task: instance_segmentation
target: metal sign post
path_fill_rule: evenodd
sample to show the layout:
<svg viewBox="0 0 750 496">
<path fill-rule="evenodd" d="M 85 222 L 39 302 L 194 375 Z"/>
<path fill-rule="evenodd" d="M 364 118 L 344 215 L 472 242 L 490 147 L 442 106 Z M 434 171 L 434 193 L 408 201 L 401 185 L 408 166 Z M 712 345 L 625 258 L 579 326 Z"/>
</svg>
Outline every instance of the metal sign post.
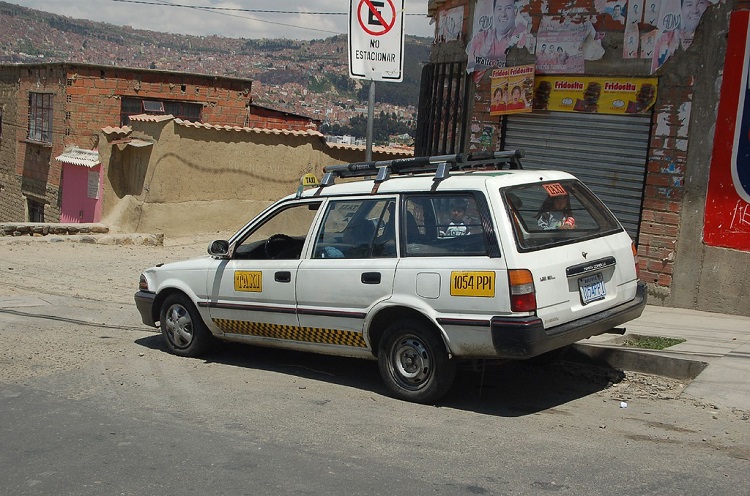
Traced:
<svg viewBox="0 0 750 496">
<path fill-rule="evenodd" d="M 349 73 L 352 78 L 370 80 L 368 111 L 366 160 L 371 160 L 375 85 L 375 81 L 401 82 L 403 78 L 403 62 L 404 40 L 403 26 L 404 10 L 404 0 L 350 0 L 349 25 Z"/>
</svg>

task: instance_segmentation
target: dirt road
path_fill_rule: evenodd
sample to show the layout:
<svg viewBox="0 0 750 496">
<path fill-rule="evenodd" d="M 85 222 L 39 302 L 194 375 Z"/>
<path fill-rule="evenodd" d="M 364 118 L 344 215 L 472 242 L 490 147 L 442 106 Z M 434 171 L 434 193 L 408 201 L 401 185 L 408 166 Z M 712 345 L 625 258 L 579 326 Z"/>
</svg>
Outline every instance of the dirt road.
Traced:
<svg viewBox="0 0 750 496">
<path fill-rule="evenodd" d="M 202 361 L 176 357 L 165 352 L 156 330 L 144 327 L 132 301 L 141 269 L 159 263 L 203 255 L 211 236 L 165 241 L 165 247 L 86 244 L 22 239 L 0 239 L 0 393 L 5 396 L 6 429 L 24 434 L 6 446 L 28 445 L 36 434 L 45 432 L 43 424 L 24 425 L 23 413 L 29 406 L 6 412 L 12 402 L 35 394 L 53 395 L 62 404 L 90 404 L 123 422 L 134 422 L 139 433 L 163 432 L 165 424 L 211 435 L 206 448 L 224 454 L 236 449 L 236 442 L 279 449 L 272 463 L 292 463 L 281 458 L 304 452 L 312 473 L 322 478 L 310 486 L 330 493 L 358 494 L 352 483 L 372 488 L 373 476 L 383 481 L 382 492 L 397 491 L 401 479 L 425 484 L 417 493 L 435 494 L 535 494 L 542 488 L 562 489 L 563 494 L 607 493 L 648 494 L 662 487 L 671 492 L 727 492 L 747 486 L 747 463 L 750 460 L 750 420 L 746 412 L 720 410 L 681 396 L 683 385 L 676 380 L 562 362 L 545 367 L 509 363 L 487 369 L 463 369 L 452 392 L 438 408 L 389 399 L 373 362 L 239 346 L 222 346 Z M 228 462 L 185 475 L 194 489 L 231 494 L 234 481 L 240 489 L 251 470 Z M 16 458 L 0 449 L 0 476 L 23 486 L 38 463 Z M 346 469 L 349 486 L 339 491 L 325 481 L 326 474 Z M 218 470 L 227 486 L 206 486 Z M 298 493 L 301 486 L 282 492 L 276 480 L 265 482 L 278 490 L 268 493 Z M 159 484 L 123 494 L 146 494 Z M 80 446 L 81 453 L 90 453 L 90 446 Z M 121 484 L 134 484 L 125 474 Z M 105 463 L 94 456 L 90 464 Z"/>
</svg>

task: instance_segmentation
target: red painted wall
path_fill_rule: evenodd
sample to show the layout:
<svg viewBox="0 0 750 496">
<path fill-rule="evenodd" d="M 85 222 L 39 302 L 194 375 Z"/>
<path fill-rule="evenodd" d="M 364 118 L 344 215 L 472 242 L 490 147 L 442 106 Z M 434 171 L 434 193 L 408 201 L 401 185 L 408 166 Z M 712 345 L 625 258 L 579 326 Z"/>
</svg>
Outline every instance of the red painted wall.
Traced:
<svg viewBox="0 0 750 496">
<path fill-rule="evenodd" d="M 732 13 L 728 42 L 715 135 L 704 221 L 704 241 L 708 245 L 732 248 L 746 251 L 750 250 L 750 92 L 748 88 L 748 73 L 750 69 L 750 11 L 741 11 Z"/>
</svg>

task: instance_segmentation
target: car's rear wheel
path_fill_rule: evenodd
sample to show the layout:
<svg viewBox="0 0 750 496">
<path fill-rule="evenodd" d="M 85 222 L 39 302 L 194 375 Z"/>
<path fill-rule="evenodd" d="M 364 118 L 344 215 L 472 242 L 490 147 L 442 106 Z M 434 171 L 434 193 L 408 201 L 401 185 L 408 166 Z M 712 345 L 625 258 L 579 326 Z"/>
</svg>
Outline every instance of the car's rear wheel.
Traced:
<svg viewBox="0 0 750 496">
<path fill-rule="evenodd" d="M 206 352 L 212 343 L 212 336 L 189 297 L 182 294 L 172 294 L 166 298 L 161 309 L 160 322 L 163 337 L 169 351 L 177 355 L 191 357 L 196 357 Z"/>
<path fill-rule="evenodd" d="M 454 381 L 456 370 L 455 361 L 450 359 L 442 340 L 434 329 L 416 320 L 401 320 L 390 325 L 386 330 L 380 343 L 378 356 L 379 368 L 382 379 L 392 394 L 400 399 L 420 403 L 428 403 L 436 401 L 449 391 Z"/>
</svg>

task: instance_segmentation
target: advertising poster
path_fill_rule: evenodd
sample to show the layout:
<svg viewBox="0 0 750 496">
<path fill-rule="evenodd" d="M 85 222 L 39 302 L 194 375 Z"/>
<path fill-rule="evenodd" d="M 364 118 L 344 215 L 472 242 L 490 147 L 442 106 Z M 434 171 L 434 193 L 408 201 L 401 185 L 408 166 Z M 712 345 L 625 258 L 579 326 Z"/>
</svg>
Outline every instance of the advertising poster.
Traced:
<svg viewBox="0 0 750 496">
<path fill-rule="evenodd" d="M 644 0 L 628 0 L 630 1 L 626 4 L 627 8 L 627 24 L 637 24 L 641 22 L 643 18 L 644 14 Z"/>
<path fill-rule="evenodd" d="M 627 4 L 626 0 L 608 0 L 605 5 L 604 12 L 610 16 L 613 20 L 624 24 L 626 19 L 627 11 Z"/>
<path fill-rule="evenodd" d="M 526 65 L 499 69 L 494 69 L 491 74 L 491 96 L 490 115 L 494 116 L 532 111 L 532 104 L 534 88 L 534 65 Z"/>
<path fill-rule="evenodd" d="M 639 29 L 637 24 L 628 24 L 625 29 L 623 47 L 623 58 L 628 59 L 635 58 L 639 58 L 639 46 L 640 36 Z"/>
<path fill-rule="evenodd" d="M 703 238 L 707 245 L 750 251 L 750 51 L 750 11 L 732 12 L 715 134 L 706 201 Z"/>
<path fill-rule="evenodd" d="M 674 54 L 679 46 L 684 50 L 690 47 L 697 27 L 704 12 L 709 6 L 718 2 L 720 0 L 659 0 L 659 9 L 656 24 L 657 31 L 651 66 L 651 74 L 659 68 Z"/>
<path fill-rule="evenodd" d="M 656 26 L 658 17 L 659 5 L 660 0 L 646 0 L 644 7 L 643 22 L 652 26 Z"/>
<path fill-rule="evenodd" d="M 574 73 L 584 73 L 584 41 L 588 38 L 595 37 L 596 33 L 593 27 L 587 19 L 578 18 L 574 19 L 551 16 L 543 16 L 537 35 L 536 60 L 537 72 L 541 74 Z"/>
<path fill-rule="evenodd" d="M 533 108 L 540 110 L 595 113 L 608 114 L 638 114 L 648 112 L 656 100 L 657 92 L 657 78 L 639 78 L 575 77 L 536 76 Z"/>
<path fill-rule="evenodd" d="M 497 134 L 497 129 L 495 125 L 474 120 L 471 124 L 470 128 L 469 145 L 470 152 L 485 151 L 499 151 L 499 140 Z"/>
<path fill-rule="evenodd" d="M 443 42 L 459 40 L 462 29 L 464 17 L 464 7 L 460 6 L 440 12 L 438 23 L 437 36 L 437 42 Z"/>
<path fill-rule="evenodd" d="M 528 0 L 515 2 L 514 0 L 477 0 L 472 27 L 473 36 L 467 45 L 466 51 L 468 56 L 467 73 L 505 66 L 507 50 L 513 46 L 524 47 L 532 51 L 534 47 L 534 37 L 530 34 L 531 22 L 527 17 L 520 13 L 521 6 L 528 5 Z"/>
<path fill-rule="evenodd" d="M 657 31 L 653 30 L 640 36 L 640 58 L 645 59 L 652 59 L 654 50 Z"/>
</svg>

